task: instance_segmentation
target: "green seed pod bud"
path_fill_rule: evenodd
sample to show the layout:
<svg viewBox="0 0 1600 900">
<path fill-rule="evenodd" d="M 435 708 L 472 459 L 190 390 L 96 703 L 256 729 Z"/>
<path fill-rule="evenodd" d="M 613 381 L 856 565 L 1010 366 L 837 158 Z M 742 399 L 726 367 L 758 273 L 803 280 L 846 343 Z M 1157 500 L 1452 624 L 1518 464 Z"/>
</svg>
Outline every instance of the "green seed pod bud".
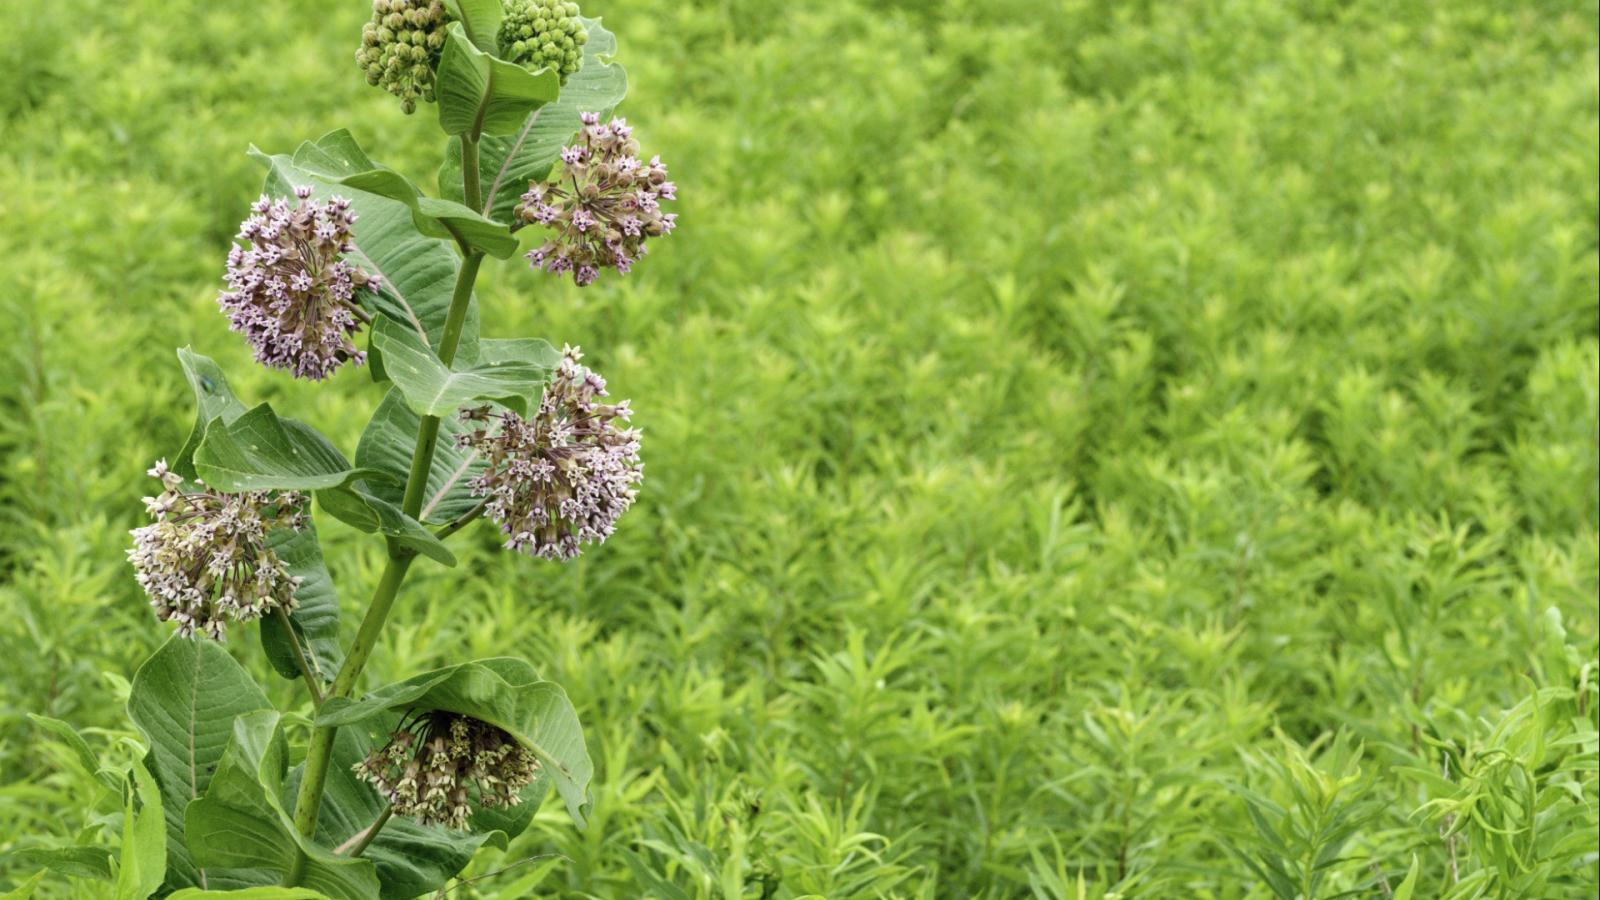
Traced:
<svg viewBox="0 0 1600 900">
<path fill-rule="evenodd" d="M 575 4 L 561 0 L 504 0 L 504 15 L 497 37 L 497 48 L 500 56 L 531 71 L 546 69 L 554 70 L 563 84 L 582 65 L 581 53 L 574 52 L 587 38 Z"/>
</svg>

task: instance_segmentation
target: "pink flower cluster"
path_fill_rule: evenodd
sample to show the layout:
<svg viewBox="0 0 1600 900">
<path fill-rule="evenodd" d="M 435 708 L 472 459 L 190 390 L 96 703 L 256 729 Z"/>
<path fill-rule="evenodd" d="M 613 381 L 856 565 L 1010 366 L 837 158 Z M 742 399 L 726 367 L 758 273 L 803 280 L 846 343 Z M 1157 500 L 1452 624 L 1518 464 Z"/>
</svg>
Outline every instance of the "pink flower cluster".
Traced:
<svg viewBox="0 0 1600 900">
<path fill-rule="evenodd" d="M 470 483 L 475 496 L 487 498 L 485 513 L 500 525 L 507 547 L 542 559 L 565 560 L 578 556 L 584 544 L 602 542 L 614 532 L 617 519 L 631 506 L 642 478 L 638 431 L 616 425 L 631 418 L 627 400 L 611 406 L 598 401 L 607 395 L 602 377 L 580 364 L 581 352 L 569 346 L 535 414 L 527 420 L 511 411 L 494 412 L 489 406 L 463 412 L 463 419 L 487 423 L 485 428 L 457 436 L 459 445 L 477 450 L 489 463 L 485 471 Z"/>
<path fill-rule="evenodd" d="M 669 234 L 675 227 L 676 215 L 662 212 L 660 200 L 676 200 L 676 189 L 658 155 L 645 164 L 638 157 L 639 146 L 625 120 L 618 118 L 602 125 L 595 113 L 584 113 L 580 140 L 562 150 L 563 172 L 548 183 L 532 183 L 514 212 L 520 223 L 544 225 L 554 231 L 554 237 L 527 255 L 534 268 L 556 273 L 571 272 L 579 287 L 594 283 L 601 268 L 611 267 L 624 275 L 646 251 L 646 239 Z"/>
<path fill-rule="evenodd" d="M 367 316 L 354 297 L 357 288 L 376 291 L 380 280 L 345 261 L 343 256 L 354 251 L 350 228 L 355 220 L 348 200 L 336 196 L 325 203 L 310 201 L 311 188 L 296 187 L 297 205 L 263 195 L 252 207 L 253 215 L 242 224 L 237 238 L 250 242 L 248 247 L 234 246 L 228 255 L 226 279 L 229 287 L 217 298 L 234 331 L 243 334 L 261 364 L 287 370 L 301 378 L 321 381 L 346 361 L 362 362 L 365 357 L 351 339 Z"/>
</svg>

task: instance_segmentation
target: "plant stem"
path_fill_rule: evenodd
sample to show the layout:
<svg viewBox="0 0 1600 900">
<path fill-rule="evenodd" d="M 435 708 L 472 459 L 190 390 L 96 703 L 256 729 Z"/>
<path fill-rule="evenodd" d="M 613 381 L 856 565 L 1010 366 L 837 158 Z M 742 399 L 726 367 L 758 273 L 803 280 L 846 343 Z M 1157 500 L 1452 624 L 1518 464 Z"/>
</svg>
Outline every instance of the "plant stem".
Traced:
<svg viewBox="0 0 1600 900">
<path fill-rule="evenodd" d="M 307 659 L 298 634 L 293 627 L 292 621 L 286 608 L 280 605 L 276 608 L 276 613 L 289 638 L 297 665 L 301 672 L 313 701 L 314 707 L 320 707 L 323 701 L 323 696 L 319 682 Z"/>
<path fill-rule="evenodd" d="M 488 501 L 484 500 L 446 525 L 435 532 L 435 537 L 442 541 L 454 534 L 481 516 L 487 505 Z"/>
<path fill-rule="evenodd" d="M 332 685 L 330 696 L 342 697 L 350 695 L 379 637 L 415 554 L 391 540 L 387 541 L 388 562 L 368 606 L 355 639 Z M 295 826 L 303 836 L 314 837 L 329 768 L 337 726 L 322 726 L 313 731 L 294 813 Z M 458 348 L 472 291 L 484 255 L 466 250 L 456 280 L 439 347 L 439 359 L 449 367 Z M 401 507 L 406 516 L 417 517 L 422 506 L 440 424 L 438 417 L 422 417 Z M 464 191 L 469 207 L 479 206 L 481 193 L 477 136 L 461 136 Z M 283 880 L 286 886 L 296 886 L 303 877 L 309 858 L 300 852 Z"/>
<path fill-rule="evenodd" d="M 385 807 L 373 824 L 357 834 L 335 849 L 335 854 L 345 854 L 353 858 L 361 856 L 393 814 L 393 807 L 390 805 Z"/>
</svg>

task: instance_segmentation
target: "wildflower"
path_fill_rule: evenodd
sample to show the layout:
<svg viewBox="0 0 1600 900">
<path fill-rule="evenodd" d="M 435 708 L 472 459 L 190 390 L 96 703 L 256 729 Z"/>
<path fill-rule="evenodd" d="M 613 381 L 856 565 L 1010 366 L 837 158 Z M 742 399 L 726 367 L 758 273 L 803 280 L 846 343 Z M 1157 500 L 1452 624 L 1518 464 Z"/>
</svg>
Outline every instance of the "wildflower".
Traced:
<svg viewBox="0 0 1600 900">
<path fill-rule="evenodd" d="M 244 335 L 262 365 L 290 370 L 295 376 L 320 381 L 346 361 L 361 363 L 366 357 L 350 339 L 367 316 L 355 299 L 356 288 L 377 291 L 379 278 L 347 263 L 342 256 L 355 250 L 349 233 L 355 218 L 347 199 L 335 197 L 324 203 L 310 201 L 311 188 L 296 187 L 297 205 L 263 195 L 252 207 L 253 215 L 242 224 L 237 238 L 251 242 L 249 247 L 234 246 L 229 253 L 226 278 L 229 286 L 218 299 L 234 330 Z"/>
<path fill-rule="evenodd" d="M 548 68 L 556 71 L 562 85 L 581 67 L 582 48 L 589 38 L 580 18 L 578 4 L 564 0 L 506 0 L 503 18 L 497 36 L 499 56 L 533 71 Z"/>
<path fill-rule="evenodd" d="M 442 711 L 410 712 L 386 744 L 353 766 L 355 773 L 376 788 L 399 814 L 417 819 L 423 825 L 440 824 L 461 830 L 467 826 L 475 791 L 477 806 L 507 808 L 520 804 L 520 790 L 532 781 L 540 767 L 536 757 L 509 733 L 477 718 Z"/>
<path fill-rule="evenodd" d="M 163 493 L 143 501 L 155 523 L 133 530 L 134 546 L 127 554 L 136 571 L 136 577 L 160 619 L 178 623 L 180 635 L 191 637 L 200 630 L 215 639 L 222 639 L 227 621 L 245 622 L 279 609 L 293 610 L 295 603 L 294 592 L 301 579 L 291 575 L 285 562 L 266 545 L 267 532 L 275 527 L 304 528 L 304 496 L 294 493 L 251 492 L 228 494 L 207 491 L 183 492 L 182 479 L 161 460 L 147 473 L 162 482 Z"/>
<path fill-rule="evenodd" d="M 487 469 L 470 483 L 474 496 L 487 497 L 486 514 L 500 525 L 507 547 L 542 559 L 565 560 L 577 557 L 583 544 L 602 542 L 614 532 L 616 520 L 631 506 L 642 478 L 638 432 L 615 424 L 631 417 L 627 400 L 611 406 L 597 401 L 607 395 L 604 378 L 578 363 L 582 352 L 569 346 L 533 417 L 526 420 L 510 410 L 497 413 L 486 407 L 463 412 L 463 419 L 499 425 L 458 435 L 458 444 L 477 450 L 487 461 Z"/>
<path fill-rule="evenodd" d="M 554 237 L 527 255 L 534 268 L 556 273 L 573 272 L 574 281 L 582 287 L 596 280 L 601 269 L 610 267 L 625 275 L 637 259 L 646 253 L 645 240 L 672 232 L 677 215 L 661 212 L 660 200 L 676 200 L 676 189 L 658 155 L 645 164 L 637 157 L 639 146 L 625 120 L 618 118 L 602 126 L 595 113 L 584 113 L 579 141 L 561 151 L 563 172 L 548 183 L 531 183 L 514 212 L 520 223 L 544 225 L 556 232 Z"/>
<path fill-rule="evenodd" d="M 363 26 L 362 45 L 354 57 L 365 73 L 369 84 L 381 87 L 400 98 L 405 114 L 414 113 L 418 98 L 430 103 L 435 101 L 435 72 L 446 37 L 446 28 L 449 18 L 441 0 L 374 0 L 372 19 Z"/>
</svg>

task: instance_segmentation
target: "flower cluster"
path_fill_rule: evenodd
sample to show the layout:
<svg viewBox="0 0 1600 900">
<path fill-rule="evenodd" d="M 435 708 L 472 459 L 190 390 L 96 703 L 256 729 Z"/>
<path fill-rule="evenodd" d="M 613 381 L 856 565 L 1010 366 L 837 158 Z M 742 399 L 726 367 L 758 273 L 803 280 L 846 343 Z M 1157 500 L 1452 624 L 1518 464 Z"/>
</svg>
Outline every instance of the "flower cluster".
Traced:
<svg viewBox="0 0 1600 900">
<path fill-rule="evenodd" d="M 637 156 L 639 148 L 623 118 L 601 125 L 595 113 L 585 113 L 579 142 L 562 150 L 563 171 L 561 176 L 547 183 L 532 183 L 514 212 L 520 222 L 551 227 L 556 236 L 527 255 L 534 267 L 554 273 L 571 272 L 579 287 L 594 282 L 601 268 L 612 267 L 624 275 L 645 251 L 645 239 L 671 233 L 677 215 L 662 213 L 659 200 L 676 200 L 675 185 L 667 179 L 667 170 L 658 156 L 643 164 Z"/>
<path fill-rule="evenodd" d="M 435 69 L 446 38 L 446 26 L 449 20 L 441 0 L 374 0 L 372 19 L 363 26 L 362 45 L 356 54 L 356 60 L 364 71 L 369 84 L 381 87 L 400 98 L 405 114 L 414 112 L 418 98 L 433 103 Z"/>
<path fill-rule="evenodd" d="M 379 279 L 345 262 L 342 255 L 354 251 L 350 236 L 355 217 L 347 199 L 335 197 L 325 203 L 310 201 L 311 188 L 296 187 L 297 205 L 263 196 L 251 207 L 254 214 L 242 224 L 237 238 L 251 242 L 248 248 L 235 245 L 228 256 L 226 278 L 230 289 L 220 293 L 219 304 L 230 319 L 232 329 L 243 334 L 261 364 L 289 370 L 297 376 L 320 381 L 348 359 L 360 363 L 366 358 L 350 339 L 367 315 L 354 299 L 356 288 L 377 291 Z"/>
<path fill-rule="evenodd" d="M 464 830 L 470 817 L 474 791 L 479 806 L 506 808 L 520 804 L 520 790 L 532 781 L 540 767 L 536 757 L 506 731 L 476 718 L 440 711 L 409 714 L 384 747 L 379 748 L 353 767 L 357 775 L 372 784 L 399 814 L 417 819 L 423 824 L 439 824 Z"/>
<path fill-rule="evenodd" d="M 503 17 L 497 37 L 499 56 L 534 71 L 546 68 L 556 71 L 562 85 L 582 64 L 582 48 L 589 38 L 580 18 L 578 4 L 564 0 L 506 0 Z"/>
<path fill-rule="evenodd" d="M 638 432 L 615 424 L 631 417 L 627 400 L 611 406 L 597 401 L 607 395 L 604 379 L 579 363 L 581 352 L 568 346 L 533 418 L 526 419 L 510 411 L 497 413 L 486 407 L 463 412 L 463 419 L 497 425 L 458 435 L 458 444 L 477 450 L 487 461 L 487 469 L 470 483 L 475 496 L 487 497 L 485 512 L 501 526 L 508 547 L 542 559 L 564 560 L 577 557 L 583 544 L 603 542 L 614 531 L 616 519 L 632 504 L 642 477 Z"/>
<path fill-rule="evenodd" d="M 294 609 L 294 592 L 300 579 L 291 575 L 285 562 L 266 545 L 268 530 L 281 527 L 297 529 L 305 527 L 304 496 L 292 493 L 254 492 L 227 494 L 205 491 L 187 493 L 182 490 L 182 478 L 169 470 L 163 459 L 148 472 L 163 483 L 163 493 L 143 500 L 155 523 L 133 530 L 134 545 L 127 555 L 160 620 L 177 622 L 180 634 L 188 638 L 201 631 L 220 641 L 228 621 L 247 622 L 279 608 Z"/>
</svg>

